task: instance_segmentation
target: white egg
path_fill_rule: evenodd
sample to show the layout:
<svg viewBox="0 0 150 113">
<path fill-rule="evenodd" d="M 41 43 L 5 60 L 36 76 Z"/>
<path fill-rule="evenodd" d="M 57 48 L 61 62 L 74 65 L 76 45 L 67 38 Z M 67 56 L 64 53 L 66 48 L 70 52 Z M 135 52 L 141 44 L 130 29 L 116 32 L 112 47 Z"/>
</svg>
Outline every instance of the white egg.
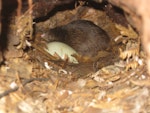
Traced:
<svg viewBox="0 0 150 113">
<path fill-rule="evenodd" d="M 78 64 L 78 62 L 76 58 L 71 55 L 76 54 L 78 53 L 72 48 L 66 44 L 61 42 L 51 42 L 47 44 L 47 49 L 46 50 L 49 54 L 54 55 L 56 52 L 62 60 L 65 60 L 66 54 L 68 57 L 68 62 L 76 64 Z"/>
</svg>

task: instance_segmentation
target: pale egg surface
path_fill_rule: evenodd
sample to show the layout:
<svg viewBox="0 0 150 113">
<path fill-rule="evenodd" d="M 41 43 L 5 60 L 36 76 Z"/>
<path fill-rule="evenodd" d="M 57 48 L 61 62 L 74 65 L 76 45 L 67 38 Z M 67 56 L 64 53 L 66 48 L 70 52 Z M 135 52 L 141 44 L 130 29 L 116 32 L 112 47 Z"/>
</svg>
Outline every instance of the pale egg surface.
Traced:
<svg viewBox="0 0 150 113">
<path fill-rule="evenodd" d="M 76 58 L 70 55 L 77 54 L 77 52 L 71 47 L 64 43 L 60 42 L 51 42 L 47 44 L 47 47 L 46 51 L 52 55 L 54 55 L 56 53 L 59 55 L 62 60 L 66 60 L 65 59 L 66 54 L 68 56 L 68 60 L 71 64 L 72 63 L 78 64 L 78 62 Z"/>
</svg>

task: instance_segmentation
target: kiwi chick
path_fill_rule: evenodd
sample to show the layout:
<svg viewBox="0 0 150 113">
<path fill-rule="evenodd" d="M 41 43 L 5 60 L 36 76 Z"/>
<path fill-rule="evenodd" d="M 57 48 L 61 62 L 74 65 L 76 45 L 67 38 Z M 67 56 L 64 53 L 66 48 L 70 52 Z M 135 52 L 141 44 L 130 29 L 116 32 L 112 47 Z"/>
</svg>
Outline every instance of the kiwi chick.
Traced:
<svg viewBox="0 0 150 113">
<path fill-rule="evenodd" d="M 76 20 L 69 23 L 67 25 L 59 26 L 49 30 L 49 31 L 45 33 L 44 39 L 48 42 L 57 41 L 63 42 L 67 44 L 77 51 L 80 55 L 90 57 L 96 56 L 98 52 L 99 51 L 104 50 L 108 48 L 110 44 L 110 39 L 106 32 L 92 22 L 87 20 Z"/>
</svg>

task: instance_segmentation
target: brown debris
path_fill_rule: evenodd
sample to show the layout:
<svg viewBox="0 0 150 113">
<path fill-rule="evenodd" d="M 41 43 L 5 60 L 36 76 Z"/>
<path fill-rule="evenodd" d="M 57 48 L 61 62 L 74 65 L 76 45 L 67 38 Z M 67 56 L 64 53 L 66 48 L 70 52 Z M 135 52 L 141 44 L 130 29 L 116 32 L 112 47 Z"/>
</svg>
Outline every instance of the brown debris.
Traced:
<svg viewBox="0 0 150 113">
<path fill-rule="evenodd" d="M 150 34 L 149 30 L 150 22 L 150 18 L 149 5 L 148 5 L 150 2 L 149 0 L 142 1 L 138 0 L 134 0 L 130 1 L 130 0 L 125 1 L 115 0 L 110 0 L 108 1 L 115 5 L 122 8 L 123 10 L 129 14 L 127 20 L 128 18 L 129 23 L 135 27 L 139 32 L 141 36 L 142 42 L 143 45 L 148 56 L 147 55 L 148 66 L 148 70 L 150 70 L 150 55 L 149 40 Z M 140 3 L 140 7 L 139 5 Z M 150 74 L 150 71 L 149 72 Z"/>
<path fill-rule="evenodd" d="M 33 10 L 33 18 L 36 18 L 40 17 L 45 16 L 52 10 L 56 7 L 61 5 L 65 5 L 70 3 L 74 1 L 75 0 L 56 0 L 58 1 L 54 0 L 49 0 L 51 1 L 43 0 L 34 0 L 33 3 L 33 7 L 34 5 Z"/>
<path fill-rule="evenodd" d="M 116 22 L 107 16 L 106 12 L 88 4 L 91 2 L 78 0 L 82 2 L 79 6 L 73 3 L 76 7 L 73 9 L 66 9 L 63 11 L 59 11 L 48 19 L 35 24 L 35 26 L 29 25 L 27 24 L 32 24 L 32 19 L 26 18 L 22 19 L 25 21 L 18 21 L 19 27 L 22 31 L 18 33 L 23 44 L 27 44 L 26 48 L 19 50 L 15 49 L 19 42 L 19 38 L 16 37 L 15 31 L 17 27 L 12 18 L 9 28 L 10 28 L 8 34 L 8 45 L 4 55 L 6 59 L 5 64 L 0 66 L 0 112 L 5 113 L 61 113 L 117 113 L 145 113 L 150 112 L 150 78 L 146 66 L 146 53 L 141 49 L 142 47 L 140 43 L 138 33 L 131 27 L 125 27 L 121 25 L 116 26 Z M 110 52 L 103 51 L 99 51 L 98 56 L 94 58 L 98 60 L 90 59 L 94 62 L 84 62 L 77 65 L 68 64 L 65 62 L 59 61 L 53 56 L 46 53 L 42 48 L 45 47 L 45 42 L 43 42 L 42 35 L 49 29 L 60 25 L 64 25 L 76 19 L 84 19 L 93 21 L 95 24 L 99 26 L 107 32 L 111 38 L 112 46 L 108 51 Z M 33 4 L 36 2 L 39 9 L 32 12 L 38 15 L 44 15 L 52 9 L 51 4 L 48 10 L 46 3 L 51 1 L 32 0 Z M 58 0 L 53 7 L 60 5 L 63 1 L 63 5 L 72 2 L 67 0 L 62 1 Z M 35 29 L 36 29 L 35 34 L 31 39 L 28 39 L 28 33 Z M 43 4 L 47 7 L 38 12 Z M 100 3 L 101 3 L 101 0 L 93 0 Z M 26 16 L 26 13 L 23 13 L 21 16 Z M 27 17 L 31 16 L 28 12 Z M 118 18 L 121 16 L 115 16 Z M 42 5 L 38 4 L 41 2 Z"/>
<path fill-rule="evenodd" d="M 2 4 L 1 0 L 0 1 L 0 37 L 1 35 L 1 25 L 2 27 L 1 20 L 1 14 Z"/>
<path fill-rule="evenodd" d="M 114 23 L 121 24 L 123 26 L 127 27 L 128 26 L 128 22 L 126 18 L 125 17 L 123 10 L 119 9 L 119 8 L 114 6 L 109 3 L 107 3 L 104 8 L 104 10 L 105 10 L 107 15 L 114 21 L 116 22 Z"/>
</svg>

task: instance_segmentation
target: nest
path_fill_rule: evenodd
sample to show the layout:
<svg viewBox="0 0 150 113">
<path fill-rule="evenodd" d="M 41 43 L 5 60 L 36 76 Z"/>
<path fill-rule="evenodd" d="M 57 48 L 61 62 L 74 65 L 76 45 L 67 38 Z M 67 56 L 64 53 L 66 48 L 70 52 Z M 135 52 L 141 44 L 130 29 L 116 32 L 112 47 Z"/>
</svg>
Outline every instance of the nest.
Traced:
<svg viewBox="0 0 150 113">
<path fill-rule="evenodd" d="M 81 113 L 79 112 L 87 113 L 126 112 L 136 113 L 141 112 L 150 112 L 150 93 L 149 86 L 150 88 L 149 75 L 149 52 L 147 35 L 149 34 L 146 29 L 148 20 L 146 14 L 149 13 L 138 7 L 139 1 L 134 1 L 126 0 L 128 1 L 111 0 L 107 1 L 97 0 L 89 1 L 91 0 L 68 0 L 46 1 L 40 0 L 36 1 L 29 0 L 24 2 L 20 0 L 11 2 L 10 5 L 18 3 L 18 7 L 13 7 L 17 9 L 17 15 L 13 12 L 6 16 L 5 11 L 7 12 L 7 8 L 4 8 L 9 4 L 6 0 L 3 4 L 2 9 L 4 9 L 2 13 L 9 21 L 8 23 L 2 19 L 2 23 L 1 36 L 3 37 L 0 41 L 1 45 L 0 58 L 1 63 L 0 72 L 1 83 L 0 84 L 0 111 L 4 113 L 8 112 L 15 113 L 29 113 L 33 112 L 38 113 L 65 113 Z M 111 51 L 99 51 L 96 57 L 88 58 L 81 56 L 77 58 L 83 61 L 76 65 L 67 62 L 46 52 L 43 48 L 45 48 L 45 41 L 41 38 L 43 33 L 49 29 L 58 26 L 64 25 L 74 20 L 75 19 L 81 19 L 90 20 L 103 29 L 104 29 L 111 38 Z M 149 1 L 141 1 L 141 5 L 146 7 Z M 140 28 L 138 27 L 143 24 L 144 27 Z M 7 29 L 4 33 L 4 25 Z M 8 34 L 4 39 L 4 34 Z M 142 41 L 145 45 L 141 45 Z M 142 20 L 139 15 L 143 18 Z"/>
</svg>

